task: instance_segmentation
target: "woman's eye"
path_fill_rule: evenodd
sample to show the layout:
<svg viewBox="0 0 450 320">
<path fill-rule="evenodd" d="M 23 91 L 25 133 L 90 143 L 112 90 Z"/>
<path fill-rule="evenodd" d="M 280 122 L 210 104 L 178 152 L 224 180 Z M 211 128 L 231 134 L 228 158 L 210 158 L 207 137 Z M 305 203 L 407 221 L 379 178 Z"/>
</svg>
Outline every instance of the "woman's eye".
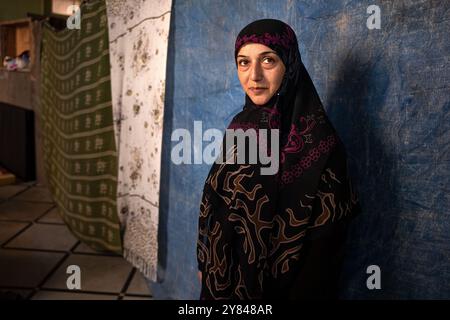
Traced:
<svg viewBox="0 0 450 320">
<path fill-rule="evenodd" d="M 269 63 L 269 64 L 274 62 L 275 60 L 273 58 L 269 57 L 265 57 L 263 60 L 264 63 Z"/>
<path fill-rule="evenodd" d="M 241 66 L 246 66 L 248 63 L 248 61 L 246 60 L 241 60 L 237 63 Z"/>
</svg>

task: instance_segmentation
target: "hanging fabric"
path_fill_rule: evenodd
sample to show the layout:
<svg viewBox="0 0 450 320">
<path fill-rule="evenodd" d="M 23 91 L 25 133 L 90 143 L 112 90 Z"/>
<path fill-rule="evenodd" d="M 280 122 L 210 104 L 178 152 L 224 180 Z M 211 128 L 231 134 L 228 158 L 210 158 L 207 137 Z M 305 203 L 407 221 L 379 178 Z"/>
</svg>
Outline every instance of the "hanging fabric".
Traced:
<svg viewBox="0 0 450 320">
<path fill-rule="evenodd" d="M 45 164 L 50 190 L 61 214 L 65 222 L 75 236 L 95 249 L 122 253 L 122 243 L 116 203 L 117 181 L 117 159 L 112 112 L 107 19 L 105 1 L 101 0 L 84 3 L 81 7 L 81 24 L 79 29 L 67 29 L 57 32 L 48 23 L 44 24 L 43 31 L 41 65 L 42 86 L 41 91 L 42 128 Z"/>
<path fill-rule="evenodd" d="M 116 128 L 116 138 L 119 152 L 118 195 L 119 216 L 123 230 L 124 257 L 140 270 L 145 277 L 155 282 L 158 251 L 159 194 L 160 186 L 161 152 L 163 129 L 164 99 L 167 51 L 170 21 L 171 0 L 148 1 L 142 0 L 125 1 L 119 0 L 107 0 L 107 9 L 111 56 L 111 77 L 113 110 Z"/>
</svg>

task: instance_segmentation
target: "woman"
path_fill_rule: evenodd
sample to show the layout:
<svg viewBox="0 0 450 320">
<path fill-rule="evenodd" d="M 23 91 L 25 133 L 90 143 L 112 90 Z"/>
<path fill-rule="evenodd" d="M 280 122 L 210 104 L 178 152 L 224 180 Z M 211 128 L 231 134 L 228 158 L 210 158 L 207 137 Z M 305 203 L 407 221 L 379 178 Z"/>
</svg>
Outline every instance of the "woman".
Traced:
<svg viewBox="0 0 450 320">
<path fill-rule="evenodd" d="M 278 20 L 265 19 L 252 22 L 240 32 L 235 42 L 235 58 L 239 80 L 246 95 L 244 109 L 231 120 L 230 129 L 279 129 L 279 171 L 272 175 L 261 175 L 261 164 L 214 163 L 205 182 L 200 209 L 197 255 L 202 286 L 201 299 L 258 299 L 265 298 L 298 299 L 308 298 L 329 299 L 336 298 L 338 277 L 343 255 L 343 248 L 348 220 L 361 209 L 348 177 L 345 148 L 327 117 L 312 81 L 302 63 L 295 33 L 288 25 Z"/>
</svg>

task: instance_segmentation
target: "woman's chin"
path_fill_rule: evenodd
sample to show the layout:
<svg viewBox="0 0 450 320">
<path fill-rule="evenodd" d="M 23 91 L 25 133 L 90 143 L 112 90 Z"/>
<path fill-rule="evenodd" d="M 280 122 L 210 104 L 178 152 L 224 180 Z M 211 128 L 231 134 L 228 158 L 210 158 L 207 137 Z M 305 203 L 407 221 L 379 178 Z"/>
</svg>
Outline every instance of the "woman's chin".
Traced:
<svg viewBox="0 0 450 320">
<path fill-rule="evenodd" d="M 267 103 L 270 99 L 270 97 L 260 96 L 250 96 L 250 97 L 252 101 L 255 105 L 263 105 Z"/>
</svg>

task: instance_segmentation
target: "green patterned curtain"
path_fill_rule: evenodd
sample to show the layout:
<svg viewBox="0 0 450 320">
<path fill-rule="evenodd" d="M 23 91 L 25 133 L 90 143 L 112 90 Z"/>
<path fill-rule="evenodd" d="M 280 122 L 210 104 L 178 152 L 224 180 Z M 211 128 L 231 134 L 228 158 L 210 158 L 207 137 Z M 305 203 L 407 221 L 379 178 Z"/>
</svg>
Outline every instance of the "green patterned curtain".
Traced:
<svg viewBox="0 0 450 320">
<path fill-rule="evenodd" d="M 65 222 L 76 237 L 95 249 L 122 253 L 122 243 L 116 205 L 117 175 L 117 157 L 114 133 L 111 98 L 108 30 L 105 0 L 81 5 L 81 29 L 65 29 L 57 33 L 50 25 L 45 24 L 43 30 L 41 61 L 42 88 L 41 95 L 41 106 L 45 163 L 50 189 Z"/>
</svg>

